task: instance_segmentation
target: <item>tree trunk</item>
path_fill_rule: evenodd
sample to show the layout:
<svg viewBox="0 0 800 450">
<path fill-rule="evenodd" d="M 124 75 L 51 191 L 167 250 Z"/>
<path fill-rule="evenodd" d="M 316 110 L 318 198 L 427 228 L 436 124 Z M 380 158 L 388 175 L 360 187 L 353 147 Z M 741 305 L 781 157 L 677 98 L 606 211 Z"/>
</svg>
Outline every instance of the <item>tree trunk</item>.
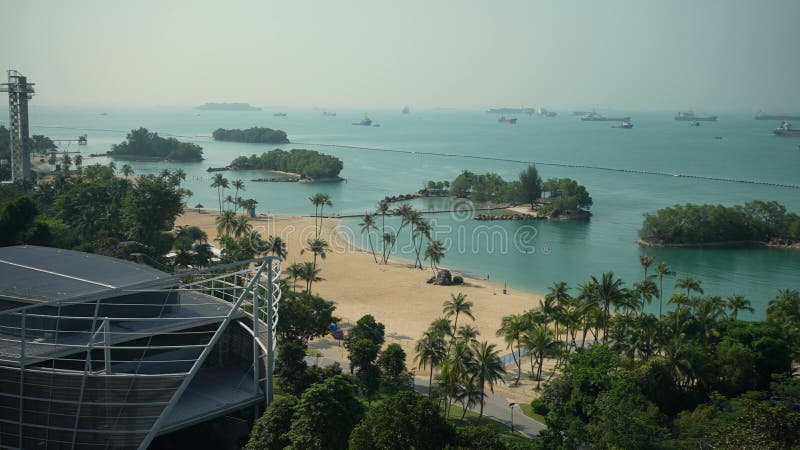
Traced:
<svg viewBox="0 0 800 450">
<path fill-rule="evenodd" d="M 371 237 L 368 230 L 368 239 L 370 247 L 371 252 L 376 263 L 378 262 L 373 245 Z"/>
</svg>

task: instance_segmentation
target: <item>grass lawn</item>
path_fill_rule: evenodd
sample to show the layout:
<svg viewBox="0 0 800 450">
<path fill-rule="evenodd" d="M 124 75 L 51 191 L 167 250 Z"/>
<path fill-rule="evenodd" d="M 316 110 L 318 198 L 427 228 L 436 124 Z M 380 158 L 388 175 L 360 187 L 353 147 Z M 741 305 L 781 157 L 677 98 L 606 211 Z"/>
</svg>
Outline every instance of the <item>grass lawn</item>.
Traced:
<svg viewBox="0 0 800 450">
<path fill-rule="evenodd" d="M 545 423 L 545 417 L 541 415 L 534 412 L 532 406 L 529 404 L 519 404 L 520 407 L 525 415 L 543 424 Z"/>
<path fill-rule="evenodd" d="M 479 414 L 468 409 L 463 422 L 459 420 L 463 411 L 459 406 L 452 405 L 448 422 L 457 427 L 467 424 L 485 426 L 489 427 L 499 434 L 504 441 L 522 444 L 531 442 L 529 438 L 522 434 L 517 432 L 512 433 L 509 426 L 491 418 L 484 416 L 479 419 Z"/>
</svg>

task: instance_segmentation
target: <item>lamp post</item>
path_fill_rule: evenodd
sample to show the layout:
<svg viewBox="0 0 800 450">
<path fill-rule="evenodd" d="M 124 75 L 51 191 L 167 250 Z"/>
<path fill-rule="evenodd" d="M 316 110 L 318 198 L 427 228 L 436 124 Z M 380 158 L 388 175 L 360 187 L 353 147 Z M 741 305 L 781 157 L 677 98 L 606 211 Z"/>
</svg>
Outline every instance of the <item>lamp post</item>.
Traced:
<svg viewBox="0 0 800 450">
<path fill-rule="evenodd" d="M 514 408 L 516 405 L 516 403 L 512 403 L 514 402 L 508 404 L 511 410 L 511 431 L 514 432 L 514 422 L 513 420 L 514 416 L 513 414 Z"/>
</svg>

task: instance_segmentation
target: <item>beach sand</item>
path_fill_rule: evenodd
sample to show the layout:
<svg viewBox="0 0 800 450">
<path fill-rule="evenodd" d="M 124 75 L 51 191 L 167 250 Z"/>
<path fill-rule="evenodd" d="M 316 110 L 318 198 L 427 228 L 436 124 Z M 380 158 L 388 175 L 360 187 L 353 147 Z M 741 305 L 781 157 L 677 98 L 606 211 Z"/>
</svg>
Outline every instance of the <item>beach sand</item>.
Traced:
<svg viewBox="0 0 800 450">
<path fill-rule="evenodd" d="M 479 339 L 495 343 L 503 356 L 509 352 L 503 340 L 495 335 L 503 316 L 519 313 L 539 306 L 540 295 L 511 288 L 503 295 L 503 284 L 465 277 L 465 284 L 458 286 L 438 286 L 425 283 L 434 273 L 429 269 L 414 269 L 411 263 L 391 258 L 388 265 L 376 264 L 371 253 L 350 247 L 340 233 L 339 220 L 325 218 L 320 235 L 333 247 L 324 260 L 317 260 L 323 281 L 312 284 L 312 292 L 336 303 L 335 315 L 343 320 L 341 325 L 345 330 L 365 314 L 371 314 L 386 326 L 386 343 L 399 343 L 406 352 L 409 368 L 413 367 L 414 345 L 433 320 L 442 316 L 442 304 L 451 294 L 464 293 L 473 304 L 474 322 L 463 316 L 459 318 L 459 325 L 472 324 L 481 332 Z M 315 236 L 314 218 L 274 215 L 262 215 L 250 221 L 253 226 L 263 237 L 279 235 L 287 242 L 288 256 L 284 268 L 295 262 L 310 261 L 313 255 L 309 252 L 301 253 L 306 244 L 306 240 Z M 206 232 L 212 244 L 217 236 L 215 221 L 218 213 L 212 210 L 187 209 L 176 221 L 176 225 L 194 225 Z M 531 390 L 531 383 L 523 372 L 523 382 L 517 387 L 496 386 L 495 391 L 517 401 L 528 401 L 537 395 Z M 342 356 L 343 350 L 331 341 L 324 340 L 314 347 Z M 513 363 L 506 368 L 509 372 L 508 383 L 515 378 L 516 368 Z M 446 255 L 441 264 L 447 268 Z M 417 369 L 417 374 L 428 373 Z M 524 357 L 523 370 L 528 359 Z"/>
</svg>

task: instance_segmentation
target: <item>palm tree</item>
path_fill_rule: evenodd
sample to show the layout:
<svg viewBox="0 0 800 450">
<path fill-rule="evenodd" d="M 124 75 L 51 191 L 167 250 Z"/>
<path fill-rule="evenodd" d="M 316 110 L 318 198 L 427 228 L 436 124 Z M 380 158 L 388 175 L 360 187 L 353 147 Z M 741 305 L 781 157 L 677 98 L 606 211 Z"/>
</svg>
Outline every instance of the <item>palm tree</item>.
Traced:
<svg viewBox="0 0 800 450">
<path fill-rule="evenodd" d="M 422 246 L 425 238 L 430 242 L 431 234 L 431 227 L 429 222 L 424 218 L 420 217 L 418 221 L 414 224 L 414 234 L 415 238 L 419 238 L 419 245 L 415 246 L 416 259 L 415 260 L 415 267 L 418 267 L 422 270 L 424 267 L 421 258 Z"/>
<path fill-rule="evenodd" d="M 219 209 L 221 215 L 223 210 L 222 205 L 222 191 L 229 187 L 228 181 L 222 174 L 216 173 L 212 178 L 211 188 L 216 188 L 218 191 Z"/>
<path fill-rule="evenodd" d="M 621 279 L 615 278 L 613 272 L 607 272 L 602 274 L 600 282 L 592 275 L 591 282 L 595 285 L 594 294 L 597 297 L 598 303 L 603 305 L 603 323 L 604 327 L 603 344 L 607 343 L 608 326 L 611 306 L 616 306 L 624 302 L 626 296 L 623 287 L 624 284 Z"/>
<path fill-rule="evenodd" d="M 673 272 L 668 264 L 664 262 L 660 262 L 656 268 L 656 272 L 658 276 L 659 286 L 659 319 L 662 315 L 663 297 L 663 280 L 664 276 L 671 276 L 676 274 Z"/>
<path fill-rule="evenodd" d="M 235 213 L 236 213 L 235 202 L 234 198 L 230 195 L 227 195 L 224 200 L 224 204 L 226 204 L 234 206 L 234 209 L 229 209 Z"/>
<path fill-rule="evenodd" d="M 425 258 L 430 260 L 432 270 L 436 273 L 438 272 L 438 265 L 440 261 L 444 258 L 445 251 L 444 246 L 440 240 L 436 240 L 429 242 L 425 252 Z"/>
<path fill-rule="evenodd" d="M 73 160 L 76 167 L 80 175 L 81 172 L 82 174 L 82 165 L 83 159 L 82 155 L 79 154 L 75 156 Z"/>
<path fill-rule="evenodd" d="M 107 167 L 111 168 L 112 174 L 115 173 L 116 173 L 116 165 L 114 161 L 110 161 L 107 165 Z"/>
<path fill-rule="evenodd" d="M 385 233 L 384 232 L 382 240 L 384 253 L 383 258 L 383 263 L 387 265 L 388 259 L 388 254 L 385 253 L 386 249 L 393 245 L 396 240 L 396 236 L 392 231 Z"/>
<path fill-rule="evenodd" d="M 649 268 L 652 264 L 654 262 L 654 258 L 652 256 L 648 255 L 640 255 L 639 259 L 644 271 L 644 280 L 648 280 L 648 272 Z"/>
<path fill-rule="evenodd" d="M 121 169 L 123 176 L 127 177 L 132 175 L 135 173 L 133 168 L 132 166 L 128 164 L 124 164 Z"/>
<path fill-rule="evenodd" d="M 507 345 L 507 348 L 511 350 L 513 359 L 518 369 L 518 375 L 515 383 L 518 384 L 521 377 L 521 346 L 520 342 L 523 331 L 526 328 L 527 322 L 521 314 L 513 314 L 502 318 L 500 328 L 497 330 L 496 335 L 503 338 Z M 516 344 L 518 356 L 514 351 L 514 344 Z"/>
<path fill-rule="evenodd" d="M 371 230 L 375 227 L 375 223 L 374 214 L 370 213 L 366 213 L 364 216 L 362 221 L 359 225 L 361 228 L 361 233 L 367 233 L 370 250 L 376 263 L 378 262 L 374 248 L 372 240 Z"/>
<path fill-rule="evenodd" d="M 325 205 L 332 206 L 332 203 L 328 194 L 321 193 L 317 193 L 309 199 L 315 207 L 315 218 L 316 236 L 319 237 L 320 230 L 322 223 L 322 216 L 323 210 Z"/>
<path fill-rule="evenodd" d="M 172 174 L 172 173 L 169 169 L 165 168 L 160 171 L 159 176 L 161 178 L 164 180 L 166 180 L 170 178 Z"/>
<path fill-rule="evenodd" d="M 704 292 L 701 286 L 701 280 L 696 280 L 687 273 L 676 281 L 675 287 L 681 289 L 686 289 L 686 296 L 690 297 L 692 291 L 702 294 Z"/>
<path fill-rule="evenodd" d="M 182 168 L 178 168 L 173 172 L 173 176 L 176 180 L 185 181 L 186 177 L 186 173 Z"/>
<path fill-rule="evenodd" d="M 329 246 L 327 242 L 323 239 L 320 238 L 308 239 L 307 242 L 308 247 L 300 251 L 302 255 L 305 251 L 309 251 L 313 253 L 313 264 L 312 262 L 313 271 L 316 272 L 317 262 L 317 256 L 324 260 L 326 257 L 326 251 L 329 250 Z M 308 292 L 310 292 L 312 282 L 309 282 L 308 288 Z"/>
<path fill-rule="evenodd" d="M 469 342 L 477 342 L 477 337 L 481 334 L 474 326 L 470 325 L 461 325 L 456 332 L 455 337 L 459 340 Z"/>
<path fill-rule="evenodd" d="M 239 201 L 239 191 L 245 191 L 244 183 L 241 179 L 237 179 L 232 182 L 232 187 L 235 188 L 234 202 L 233 202 L 235 207 L 234 211 L 238 211 Z"/>
<path fill-rule="evenodd" d="M 555 338 L 553 332 L 545 327 L 533 325 L 525 332 L 522 338 L 525 347 L 533 356 L 536 360 L 537 368 L 536 378 L 537 382 L 536 390 L 540 389 L 541 377 L 543 366 L 543 362 L 546 357 L 554 356 L 561 344 Z"/>
<path fill-rule="evenodd" d="M 565 281 L 555 282 L 549 289 L 549 293 L 544 297 L 544 303 L 540 298 L 540 309 L 544 316 L 545 324 L 549 323 L 551 319 L 556 319 L 558 317 L 564 306 L 571 298 L 568 292 L 569 288 Z M 558 321 L 555 320 L 555 331 L 557 337 L 558 335 Z"/>
<path fill-rule="evenodd" d="M 234 216 L 234 222 L 233 233 L 234 237 L 238 239 L 245 236 L 249 235 L 253 230 L 253 228 L 246 216 L 236 216 L 234 212 L 230 211 L 226 211 L 226 213 L 232 213 Z"/>
<path fill-rule="evenodd" d="M 293 291 L 296 291 L 296 281 L 298 278 L 302 278 L 303 274 L 304 268 L 303 264 L 297 263 L 292 263 L 286 270 L 287 276 L 292 279 L 293 283 L 292 288 Z"/>
<path fill-rule="evenodd" d="M 302 269 L 300 273 L 300 278 L 306 282 L 306 293 L 310 294 L 313 282 L 325 280 L 323 278 L 319 277 L 320 269 L 316 268 L 312 262 L 304 262 L 302 265 Z"/>
<path fill-rule="evenodd" d="M 471 311 L 473 304 L 472 302 L 466 299 L 466 295 L 462 293 L 456 294 L 458 295 L 450 294 L 451 298 L 443 303 L 443 313 L 446 319 L 454 317 L 453 329 L 456 330 L 458 325 L 458 319 L 460 314 L 463 314 L 474 321 L 475 319 Z M 452 345 L 452 339 L 451 341 L 451 347 Z"/>
<path fill-rule="evenodd" d="M 472 371 L 473 375 L 476 379 L 480 392 L 480 408 L 479 417 L 482 417 L 484 405 L 485 393 L 485 385 L 488 384 L 493 394 L 493 387 L 498 380 L 502 380 L 502 375 L 506 372 L 504 368 L 495 345 L 484 341 L 482 343 L 472 343 L 473 364 Z"/>
<path fill-rule="evenodd" d="M 410 223 L 413 217 L 416 212 L 409 204 L 404 203 L 397 207 L 393 212 L 392 210 L 392 215 L 399 216 L 401 217 L 401 223 L 396 233 L 398 235 L 403 228 Z M 384 256 L 384 263 L 388 263 L 388 258 L 391 253 L 396 242 L 396 240 L 393 240 L 390 247 Z"/>
<path fill-rule="evenodd" d="M 217 229 L 219 236 L 226 236 L 231 234 L 235 231 L 236 227 L 236 216 L 234 212 L 228 211 L 223 211 L 216 219 Z"/>
<path fill-rule="evenodd" d="M 753 314 L 754 309 L 748 299 L 742 295 L 734 294 L 727 298 L 726 306 L 730 311 L 730 316 L 734 321 L 737 320 L 739 311 L 747 311 Z"/>
<path fill-rule="evenodd" d="M 640 312 L 644 314 L 645 304 L 650 304 L 655 296 L 659 293 L 659 291 L 655 283 L 648 279 L 646 279 L 638 283 L 634 283 L 634 296 L 642 300 L 641 304 L 641 308 Z"/>
<path fill-rule="evenodd" d="M 389 213 L 389 204 L 384 201 L 380 201 L 377 206 L 376 214 L 380 214 L 382 219 L 381 236 L 386 236 L 385 225 L 385 218 Z M 386 253 L 385 240 L 382 249 L 382 260 L 385 265 L 386 263 Z"/>
<path fill-rule="evenodd" d="M 267 239 L 266 244 L 265 251 L 277 256 L 284 261 L 288 255 L 286 242 L 279 236 L 271 236 Z"/>
<path fill-rule="evenodd" d="M 434 368 L 439 367 L 444 359 L 446 353 L 444 339 L 442 335 L 434 329 L 430 329 L 423 334 L 421 339 L 416 342 L 415 349 L 416 355 L 414 360 L 418 363 L 418 367 L 423 370 L 430 366 L 429 385 L 428 397 L 431 395 L 431 388 Z"/>
<path fill-rule="evenodd" d="M 767 309 L 767 318 L 770 322 L 774 321 L 779 323 L 790 324 L 800 324 L 800 293 L 796 290 L 787 288 L 779 291 L 775 298 L 769 301 Z"/>
</svg>

